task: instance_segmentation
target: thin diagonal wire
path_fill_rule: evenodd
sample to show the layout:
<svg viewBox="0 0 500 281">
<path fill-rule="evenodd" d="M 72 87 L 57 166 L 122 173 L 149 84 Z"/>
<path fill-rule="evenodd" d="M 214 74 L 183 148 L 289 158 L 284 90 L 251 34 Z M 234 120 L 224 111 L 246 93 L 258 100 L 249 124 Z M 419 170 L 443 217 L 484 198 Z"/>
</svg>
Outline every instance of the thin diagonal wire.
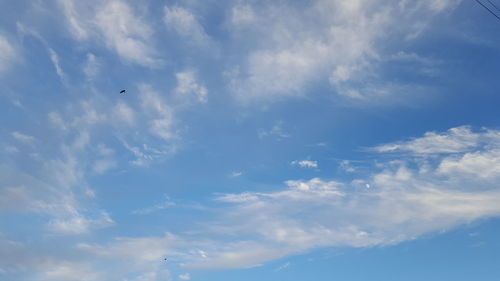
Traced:
<svg viewBox="0 0 500 281">
<path fill-rule="evenodd" d="M 475 1 L 485 8 L 487 10 L 494 16 L 498 19 L 500 20 L 500 17 L 497 15 L 487 7 L 481 2 L 479 0 L 475 0 Z"/>
<path fill-rule="evenodd" d="M 496 7 L 494 8 L 498 11 L 500 11 L 499 7 L 496 6 L 492 1 L 488 0 L 487 1 L 494 7 Z"/>
</svg>

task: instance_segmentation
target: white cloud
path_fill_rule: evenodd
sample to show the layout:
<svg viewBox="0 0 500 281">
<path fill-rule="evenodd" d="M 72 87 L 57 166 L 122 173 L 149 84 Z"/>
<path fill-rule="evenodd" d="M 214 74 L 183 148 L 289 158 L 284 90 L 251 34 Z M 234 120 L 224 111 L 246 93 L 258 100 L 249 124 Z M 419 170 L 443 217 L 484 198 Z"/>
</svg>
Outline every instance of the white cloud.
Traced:
<svg viewBox="0 0 500 281">
<path fill-rule="evenodd" d="M 97 149 L 98 154 L 101 156 L 109 156 L 113 154 L 114 154 L 114 150 L 111 148 L 110 148 L 104 144 L 100 143 L 102 144 L 98 144 Z"/>
<path fill-rule="evenodd" d="M 164 258 L 183 254 L 174 250 L 174 245 L 183 246 L 183 241 L 171 234 L 167 233 L 161 237 L 123 238 L 117 238 L 107 245 L 103 246 L 94 244 L 82 243 L 78 244 L 76 248 L 80 252 L 91 258 L 91 265 L 94 273 L 103 276 L 100 280 L 110 280 L 118 278 L 121 280 L 140 281 L 148 281 L 173 280 L 170 274 L 169 270 L 165 269 L 165 263 Z M 102 264 L 110 264 L 110 267 L 102 267 Z"/>
<path fill-rule="evenodd" d="M 103 212 L 96 218 L 89 218 L 82 216 L 78 214 L 73 215 L 67 218 L 61 218 L 55 219 L 51 221 L 48 226 L 50 231 L 57 233 L 64 234 L 80 234 L 89 232 L 93 228 L 99 228 L 111 226 L 114 222 L 107 213 Z"/>
<path fill-rule="evenodd" d="M 91 251 L 91 245 L 75 245 L 71 243 L 67 243 L 57 235 L 46 236 L 35 243 L 28 242 L 24 243 L 7 239 L 0 234 L 0 246 L 3 250 L 0 254 L 0 262 L 5 268 L 4 272 L 0 272 L 3 279 L 12 280 L 30 280 L 36 275 L 36 280 L 45 281 L 97 281 L 112 280 L 143 281 L 160 281 L 173 280 L 165 266 L 161 261 L 143 261 L 135 259 L 133 254 L 124 258 L 120 254 L 112 255 L 106 255 L 99 253 Z"/>
<path fill-rule="evenodd" d="M 421 176 L 403 167 L 393 171 L 387 171 L 373 175 L 374 188 L 349 193 L 330 188 L 327 183 L 317 179 L 313 191 L 309 181 L 296 181 L 288 185 L 296 189 L 261 194 L 247 193 L 245 197 L 251 196 L 252 200 L 224 200 L 234 202 L 235 207 L 226 211 L 232 214 L 224 221 L 228 228 L 221 228 L 221 231 L 230 231 L 231 235 L 256 235 L 257 238 L 236 243 L 223 243 L 220 248 L 212 251 L 210 260 L 194 260 L 189 264 L 194 267 L 209 268 L 244 267 L 321 247 L 347 246 L 352 247 L 367 247 L 377 245 L 395 244 L 431 232 L 437 232 L 480 218 L 500 215 L 500 208 L 497 203 L 500 198 L 499 189 L 489 191 L 471 190 L 462 191 L 450 186 L 443 187 L 441 181 L 425 180 L 427 176 Z M 296 209 L 300 209 L 300 220 L 296 216 Z M 350 188 L 340 186 L 344 191 Z"/>
<path fill-rule="evenodd" d="M 72 34 L 75 38 L 79 40 L 83 40 L 88 38 L 90 33 L 86 25 L 83 21 L 81 13 L 75 6 L 78 2 L 71 0 L 58 0 L 58 2 L 62 7 L 65 16 L 69 24 L 69 28 Z"/>
<path fill-rule="evenodd" d="M 388 245 L 414 239 L 424 234 L 443 231 L 477 219 L 500 215 L 500 190 L 497 185 L 500 172 L 497 168 L 500 155 L 496 147 L 498 131 L 484 130 L 480 132 L 472 132 L 485 142 L 469 148 L 476 152 L 460 152 L 452 157 L 441 154 L 439 149 L 434 153 L 424 154 L 426 160 L 399 158 L 376 164 L 379 170 L 363 178 L 350 182 L 327 181 L 317 178 L 309 180 L 292 180 L 286 182 L 288 189 L 271 192 L 249 192 L 221 195 L 216 200 L 230 204 L 229 208 L 220 210 L 221 216 L 205 226 L 213 225 L 210 229 L 216 233 L 241 237 L 253 237 L 231 242 L 216 241 L 207 259 L 198 259 L 193 255 L 187 265 L 197 268 L 224 268 L 245 267 L 320 247 L 368 247 L 376 245 Z M 460 127 L 436 135 L 444 135 L 459 131 Z M 413 140 L 418 143 L 428 138 L 427 134 Z M 467 181 L 463 180 L 462 174 L 467 175 Z"/>
<path fill-rule="evenodd" d="M 49 120 L 54 126 L 57 133 L 38 139 L 19 132 L 13 132 L 12 137 L 21 142 L 28 143 L 36 142 L 42 147 L 53 141 L 58 144 L 46 154 L 42 149 L 30 165 L 29 172 L 23 172 L 24 168 L 14 165 L 10 168 L 0 167 L 1 178 L 0 185 L 0 193 L 5 200 L 2 205 L 10 212 L 35 214 L 41 217 L 41 222 L 48 224 L 42 231 L 68 235 L 86 233 L 98 228 L 111 226 L 113 221 L 107 213 L 100 211 L 96 212 L 86 208 L 90 198 L 95 196 L 91 188 L 87 186 L 86 180 L 88 175 L 94 173 L 101 174 L 117 165 L 103 146 L 96 150 L 92 144 L 93 140 L 93 129 L 109 122 L 109 118 L 93 101 L 80 101 L 60 108 L 66 109 L 65 113 L 53 112 L 48 113 Z"/>
<path fill-rule="evenodd" d="M 289 7 L 276 5 L 259 7 L 259 17 L 254 19 L 254 26 L 266 26 L 256 31 L 265 48 L 253 50 L 249 53 L 242 73 L 236 78 L 234 90 L 238 93 L 239 97 L 245 100 L 258 99 L 271 99 L 302 95 L 303 90 L 309 82 L 324 79 L 325 74 L 338 66 L 351 69 L 372 55 L 372 42 L 378 36 L 386 16 L 383 8 L 376 9 L 374 5 L 345 5 L 340 1 L 316 1 L 307 11 L 299 11 Z M 307 16 L 314 17 L 317 24 L 308 24 Z M 344 79 L 348 78 L 349 73 L 344 71 Z M 352 18 L 359 19 L 352 22 Z M 366 12 L 369 8 L 371 13 Z"/>
<path fill-rule="evenodd" d="M 83 71 L 86 76 L 88 80 L 90 80 L 96 77 L 99 72 L 100 68 L 100 64 L 98 60 L 94 54 L 88 52 L 87 57 L 85 64 L 83 68 Z"/>
<path fill-rule="evenodd" d="M 204 86 L 199 84 L 196 78 L 196 75 L 194 71 L 185 71 L 176 73 L 177 86 L 173 92 L 179 97 L 183 99 L 189 100 L 193 98 L 199 102 L 203 103 L 207 101 L 208 91 Z"/>
<path fill-rule="evenodd" d="M 217 198 L 218 201 L 233 203 L 240 203 L 250 201 L 254 201 L 258 199 L 258 195 L 253 193 L 245 192 L 246 193 L 236 194 L 226 194 Z"/>
<path fill-rule="evenodd" d="M 149 165 L 152 161 L 160 159 L 167 155 L 171 154 L 175 152 L 175 145 L 170 145 L 169 147 L 157 148 L 151 147 L 143 143 L 142 146 L 136 146 L 130 145 L 126 142 L 122 140 L 124 147 L 128 150 L 137 158 L 129 162 L 132 164 L 138 166 L 145 166 Z"/>
<path fill-rule="evenodd" d="M 500 175 L 500 150 L 492 150 L 485 152 L 476 152 L 466 153 L 457 157 L 453 157 L 445 158 L 440 164 L 437 171 L 442 174 L 449 174 L 459 176 L 468 176 L 479 177 L 485 179 L 497 179 Z"/>
<path fill-rule="evenodd" d="M 36 200 L 30 196 L 29 191 L 26 187 L 22 186 L 4 186 L 0 191 L 0 201 L 1 205 L 0 209 L 4 211 L 21 211 L 38 210 L 44 204 L 40 201 Z"/>
<path fill-rule="evenodd" d="M 245 102 L 259 100 L 267 101 L 305 95 L 310 84 L 329 80 L 335 93 L 359 101 L 376 101 L 385 97 L 401 96 L 407 92 L 414 93 L 413 86 L 394 83 L 385 83 L 377 71 L 390 56 L 384 49 L 388 43 L 392 48 L 402 42 L 409 33 L 415 33 L 416 22 L 420 22 L 419 27 L 420 32 L 439 13 L 452 10 L 459 1 L 409 1 L 403 0 L 398 3 L 390 3 L 386 1 L 360 1 L 316 0 L 307 7 L 282 4 L 278 3 L 236 4 L 229 14 L 228 24 L 237 45 L 241 46 L 244 58 L 229 72 L 229 86 L 238 98 Z M 394 30 L 389 35 L 385 30 L 390 27 Z M 243 31 L 245 36 L 239 36 Z"/>
<path fill-rule="evenodd" d="M 135 102 L 131 102 L 128 98 L 115 101 L 104 96 L 99 96 L 70 103 L 63 107 L 61 112 L 52 111 L 48 115 L 49 121 L 63 139 L 79 134 L 83 137 L 86 135 L 89 139 L 81 138 L 81 146 L 92 150 L 93 153 L 84 158 L 89 162 L 82 163 L 87 172 L 100 174 L 112 168 L 119 167 L 120 163 L 111 158 L 109 154 L 103 154 L 99 146 L 108 146 L 106 142 L 93 143 L 92 136 L 102 129 L 109 130 L 112 135 L 118 138 L 125 148 L 133 154 L 134 159 L 126 162 L 135 165 L 144 166 L 156 160 L 164 159 L 176 151 L 179 137 L 175 129 L 175 107 L 169 105 L 159 93 L 149 85 L 139 85 L 138 95 L 132 97 Z"/>
<path fill-rule="evenodd" d="M 391 245 L 414 239 L 426 234 L 441 232 L 472 221 L 500 215 L 500 190 L 498 186 L 499 170 L 489 169 L 485 178 L 480 169 L 470 168 L 469 164 L 484 161 L 491 164 L 492 159 L 500 158 L 495 144 L 500 132 L 491 130 L 483 130 L 474 133 L 488 141 L 471 149 L 475 152 L 458 152 L 453 155 L 437 153 L 426 153 L 419 159 L 400 157 L 392 154 L 396 159 L 383 160 L 387 155 L 378 159 L 373 172 L 355 180 L 343 182 L 317 178 L 306 180 L 290 180 L 285 182 L 285 188 L 278 188 L 273 191 L 223 194 L 216 197 L 217 202 L 224 204 L 211 209 L 215 216 L 197 223 L 191 230 L 179 236 L 170 233 L 157 237 L 118 238 L 114 241 L 103 245 L 91 244 L 80 244 L 77 248 L 92 255 L 93 259 L 102 262 L 108 260 L 117 262 L 129 269 L 124 274 L 134 271 L 134 275 L 159 273 L 161 263 L 165 257 L 188 268 L 246 268 L 287 256 L 306 252 L 323 247 L 370 247 L 380 245 Z M 457 174 L 467 174 L 467 180 L 457 178 Z M 498 166 L 495 161 L 491 166 Z"/>
<path fill-rule="evenodd" d="M 207 253 L 206 252 L 202 250 L 198 250 L 199 255 L 203 258 L 207 258 Z"/>
<path fill-rule="evenodd" d="M 243 172 L 238 171 L 235 171 L 231 172 L 229 176 L 233 178 L 238 177 L 239 177 L 244 174 L 243 173 Z"/>
<path fill-rule="evenodd" d="M 19 152 L 19 149 L 18 148 L 14 146 L 8 146 L 10 145 L 4 147 L 4 151 L 8 153 L 15 153 Z"/>
<path fill-rule="evenodd" d="M 409 53 L 402 51 L 398 52 L 398 53 L 391 55 L 389 59 L 394 61 L 411 62 L 415 62 L 424 65 L 428 65 L 430 66 L 441 62 L 439 61 L 433 60 L 422 56 L 417 54 L 418 53 Z"/>
<path fill-rule="evenodd" d="M 65 74 L 60 65 L 59 57 L 57 53 L 51 48 L 49 48 L 49 50 L 50 58 L 53 64 L 57 74 L 62 81 L 64 81 L 65 77 Z"/>
<path fill-rule="evenodd" d="M 12 137 L 16 139 L 17 141 L 28 144 L 33 144 L 31 143 L 35 142 L 36 138 L 32 136 L 15 131 L 11 133 Z"/>
<path fill-rule="evenodd" d="M 56 112 L 49 112 L 48 114 L 48 118 L 51 123 L 58 129 L 62 131 L 68 130 L 65 122 L 62 118 L 60 114 Z"/>
<path fill-rule="evenodd" d="M 52 264 L 52 268 L 45 271 L 42 280 L 51 281 L 78 281 L 82 280 L 89 281 L 98 281 L 103 280 L 103 276 L 95 272 L 91 267 L 91 266 L 85 263 L 71 262 L 62 262 L 57 264 Z"/>
<path fill-rule="evenodd" d="M 318 54 L 325 54 L 326 48 L 322 43 L 316 42 L 304 42 L 299 40 L 300 43 L 295 43 L 295 48 L 274 51 L 268 50 L 256 51 L 251 54 L 248 59 L 248 73 L 244 74 L 247 78 L 240 80 L 233 81 L 234 85 L 238 85 L 233 89 L 242 100 L 260 99 L 269 99 L 300 95 L 306 82 L 312 79 L 314 75 L 313 70 L 318 63 L 322 58 L 317 58 Z"/>
<path fill-rule="evenodd" d="M 67 151 L 69 159 L 61 160 L 48 160 L 46 166 L 47 170 L 38 172 L 42 175 L 31 175 L 24 173 L 18 169 L 11 167 L 0 166 L 0 199 L 1 210 L 9 212 L 22 213 L 32 213 L 40 215 L 48 220 L 47 226 L 47 230 L 53 233 L 64 234 L 79 234 L 88 232 L 92 229 L 106 227 L 112 225 L 113 221 L 106 212 L 101 212 L 94 214 L 82 208 L 76 196 L 75 192 L 82 180 L 82 174 L 81 169 L 71 157 L 75 151 L 71 152 Z"/>
<path fill-rule="evenodd" d="M 135 115 L 136 115 L 133 109 L 129 106 L 123 102 L 118 102 L 114 107 L 113 112 L 115 119 L 120 122 L 124 123 L 130 126 L 134 124 L 135 122 Z"/>
<path fill-rule="evenodd" d="M 95 162 L 93 169 L 94 172 L 98 174 L 102 174 L 109 170 L 117 167 L 117 165 L 116 161 L 108 159 L 103 159 Z"/>
<path fill-rule="evenodd" d="M 94 254 L 96 257 L 112 259 L 126 259 L 132 263 L 140 266 L 149 268 L 152 263 L 159 265 L 165 257 L 181 254 L 174 249 L 180 246 L 184 246 L 184 241 L 176 236 L 169 233 L 159 237 L 120 238 L 116 238 L 113 242 L 108 245 L 104 246 L 82 243 L 78 245 L 79 248 Z"/>
<path fill-rule="evenodd" d="M 71 116 L 75 118 L 73 118 L 71 125 L 75 127 L 80 127 L 80 128 L 84 127 L 86 128 L 94 126 L 105 123 L 109 119 L 105 112 L 98 110 L 99 106 L 98 101 L 94 100 L 84 100 L 77 102 L 78 109 L 82 112 L 77 116 Z"/>
<path fill-rule="evenodd" d="M 173 110 L 161 97 L 158 93 L 153 90 L 150 86 L 146 85 L 142 85 L 140 88 L 140 97 L 143 109 L 147 111 L 152 118 L 149 122 L 149 128 L 151 133 L 158 136 L 164 140 L 171 140 L 175 135 L 172 128 L 173 126 Z"/>
<path fill-rule="evenodd" d="M 230 23 L 234 26 L 236 27 L 240 26 L 244 26 L 248 24 L 251 24 L 255 19 L 254 11 L 253 10 L 252 6 L 248 5 L 240 4 L 235 6 L 234 6 L 231 11 Z"/>
<path fill-rule="evenodd" d="M 491 141 L 496 138 L 495 134 L 491 132 L 481 133 L 472 132 L 470 126 L 462 126 L 460 127 L 452 128 L 444 133 L 428 132 L 422 137 L 403 142 L 390 143 L 376 147 L 375 149 L 380 152 L 407 152 L 419 154 L 448 153 L 454 153 L 465 152 L 484 144 L 492 145 L 496 144 Z"/>
<path fill-rule="evenodd" d="M 275 272 L 278 272 L 283 270 L 289 267 L 290 266 L 290 262 L 286 262 L 286 263 L 282 265 L 275 269 Z"/>
<path fill-rule="evenodd" d="M 346 172 L 351 173 L 355 172 L 356 170 L 356 168 L 351 165 L 351 161 L 347 160 L 342 160 L 339 166 L 340 169 Z"/>
<path fill-rule="evenodd" d="M 262 139 L 268 137 L 273 137 L 279 140 L 285 139 L 290 137 L 290 134 L 286 132 L 283 128 L 283 123 L 281 122 L 276 122 L 271 129 L 267 130 L 263 129 L 259 129 L 257 133 L 259 138 Z"/>
<path fill-rule="evenodd" d="M 135 63 L 146 66 L 156 66 L 159 62 L 153 58 L 153 50 L 150 46 L 149 38 L 152 32 L 149 26 L 144 23 L 141 19 L 134 15 L 133 10 L 124 2 L 115 0 L 106 2 L 104 6 L 100 8 L 96 16 L 96 22 L 97 26 L 102 33 L 104 37 L 106 44 L 117 52 L 122 58 Z"/>
<path fill-rule="evenodd" d="M 295 165 L 300 167 L 303 168 L 317 168 L 318 166 L 317 161 L 305 160 L 297 161 L 299 160 L 295 160 L 289 163 L 292 165 Z"/>
<path fill-rule="evenodd" d="M 156 53 L 152 45 L 151 38 L 152 30 L 145 20 L 135 14 L 133 8 L 124 1 L 119 0 L 105 1 L 92 1 L 91 4 L 78 2 L 73 0 L 59 0 L 58 3 L 62 8 L 69 25 L 68 27 L 73 36 L 78 40 L 102 40 L 106 46 L 117 53 L 125 61 L 134 63 L 142 66 L 155 67 L 159 65 L 161 61 L 155 57 Z"/>
<path fill-rule="evenodd" d="M 9 41 L 4 36 L 0 35 L 0 72 L 2 72 L 6 70 L 12 62 L 16 59 L 17 55 L 15 50 Z"/>
<path fill-rule="evenodd" d="M 175 30 L 178 34 L 190 40 L 194 43 L 199 44 L 207 44 L 210 40 L 203 27 L 198 21 L 195 16 L 188 10 L 182 7 L 177 6 L 173 6 L 169 7 L 167 5 L 164 9 L 164 21 L 168 28 Z"/>
<path fill-rule="evenodd" d="M 189 273 L 183 273 L 185 274 L 180 274 L 179 277 L 180 280 L 190 280 L 191 278 Z"/>
</svg>

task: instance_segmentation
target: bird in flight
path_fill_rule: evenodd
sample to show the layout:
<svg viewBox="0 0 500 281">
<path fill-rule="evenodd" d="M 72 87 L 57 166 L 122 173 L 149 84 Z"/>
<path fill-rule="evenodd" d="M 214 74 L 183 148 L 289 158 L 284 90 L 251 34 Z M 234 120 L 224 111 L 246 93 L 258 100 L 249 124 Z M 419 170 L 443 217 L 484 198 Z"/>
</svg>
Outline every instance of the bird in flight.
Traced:
<svg viewBox="0 0 500 281">
<path fill-rule="evenodd" d="M 125 94 L 126 92 L 126 90 L 122 90 L 121 89 L 120 94 Z"/>
</svg>

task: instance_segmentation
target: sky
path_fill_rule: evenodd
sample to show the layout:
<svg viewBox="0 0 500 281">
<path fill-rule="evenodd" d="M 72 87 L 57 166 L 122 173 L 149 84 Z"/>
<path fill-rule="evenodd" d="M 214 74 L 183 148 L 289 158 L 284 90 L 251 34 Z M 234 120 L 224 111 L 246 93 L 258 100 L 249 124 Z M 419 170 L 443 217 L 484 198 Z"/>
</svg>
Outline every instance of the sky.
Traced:
<svg viewBox="0 0 500 281">
<path fill-rule="evenodd" d="M 304 1 L 224 0 L 144 0 L 22 0 L 0 2 L 0 279 L 10 281 L 87 281 L 360 280 L 494 281 L 500 274 L 500 83 L 500 21 L 474 0 L 316 0 Z M 500 1 L 481 1 L 500 16 Z"/>
</svg>

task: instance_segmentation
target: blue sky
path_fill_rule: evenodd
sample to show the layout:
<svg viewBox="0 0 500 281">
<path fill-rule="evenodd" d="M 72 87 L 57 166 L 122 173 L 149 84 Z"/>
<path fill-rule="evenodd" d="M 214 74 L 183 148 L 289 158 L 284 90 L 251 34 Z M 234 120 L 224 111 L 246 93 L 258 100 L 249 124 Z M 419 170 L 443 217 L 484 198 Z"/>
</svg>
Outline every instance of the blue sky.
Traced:
<svg viewBox="0 0 500 281">
<path fill-rule="evenodd" d="M 500 143 L 499 94 L 500 22 L 474 1 L 447 0 L 351 1 L 326 0 L 304 1 L 215 1 L 38 0 L 0 1 L 0 280 L 74 281 L 262 280 L 497 280 L 499 274 L 500 192 Z"/>
</svg>

